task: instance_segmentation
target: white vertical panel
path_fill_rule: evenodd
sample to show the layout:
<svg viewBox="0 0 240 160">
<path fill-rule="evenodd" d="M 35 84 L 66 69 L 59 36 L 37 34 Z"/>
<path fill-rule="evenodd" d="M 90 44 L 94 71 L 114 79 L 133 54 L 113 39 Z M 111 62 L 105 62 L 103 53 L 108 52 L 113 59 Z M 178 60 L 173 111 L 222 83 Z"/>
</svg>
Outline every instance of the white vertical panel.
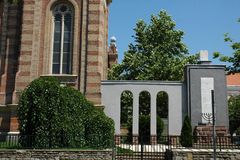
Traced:
<svg viewBox="0 0 240 160">
<path fill-rule="evenodd" d="M 210 77 L 202 77 L 201 80 L 201 102 L 202 114 L 212 114 L 212 103 L 211 94 L 211 90 L 214 90 L 214 78 Z M 202 123 L 208 123 L 208 121 L 202 117 Z M 210 118 L 209 116 L 208 118 Z"/>
<path fill-rule="evenodd" d="M 152 136 L 156 136 L 157 134 L 157 109 L 156 102 L 157 104 L 156 100 L 157 96 L 156 98 L 156 93 L 150 93 L 151 95 L 151 120 L 150 125 L 151 123 L 150 128 L 150 135 Z"/>
<path fill-rule="evenodd" d="M 139 134 L 139 94 L 137 92 L 133 92 L 133 122 L 132 126 L 133 126 L 132 130 L 132 134 L 135 136 L 138 136 Z"/>
</svg>

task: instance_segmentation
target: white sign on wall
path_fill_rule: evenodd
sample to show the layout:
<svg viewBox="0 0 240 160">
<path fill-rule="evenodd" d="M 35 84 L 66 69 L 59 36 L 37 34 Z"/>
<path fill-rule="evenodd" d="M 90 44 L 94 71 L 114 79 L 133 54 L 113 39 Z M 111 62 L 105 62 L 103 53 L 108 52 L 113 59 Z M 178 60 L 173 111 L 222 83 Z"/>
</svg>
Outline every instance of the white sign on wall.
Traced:
<svg viewBox="0 0 240 160">
<path fill-rule="evenodd" d="M 214 90 L 214 78 L 210 77 L 202 77 L 201 80 L 201 100 L 202 116 L 202 123 L 209 123 L 210 120 L 211 122 L 212 110 L 212 103 L 211 90 Z"/>
</svg>

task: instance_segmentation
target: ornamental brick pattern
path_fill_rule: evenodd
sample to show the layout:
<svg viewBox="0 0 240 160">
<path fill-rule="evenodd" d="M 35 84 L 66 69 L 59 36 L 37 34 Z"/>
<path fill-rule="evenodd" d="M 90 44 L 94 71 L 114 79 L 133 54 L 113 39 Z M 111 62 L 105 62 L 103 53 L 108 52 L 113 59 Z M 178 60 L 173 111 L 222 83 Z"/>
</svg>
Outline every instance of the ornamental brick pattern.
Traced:
<svg viewBox="0 0 240 160">
<path fill-rule="evenodd" d="M 200 126 L 196 126 L 195 131 L 197 138 L 198 136 L 197 143 L 202 144 L 211 144 L 212 142 L 213 126 L 211 125 L 198 125 Z M 217 139 L 216 143 L 229 144 L 231 141 L 229 135 L 228 129 L 224 126 L 216 126 L 215 129 L 216 136 L 218 136 L 221 138 L 217 138 Z"/>
<path fill-rule="evenodd" d="M 0 121 L 5 122 L 0 124 L 0 131 L 17 131 L 17 126 L 16 107 L 10 107 L 17 105 L 20 93 L 30 82 L 39 77 L 44 76 L 57 76 L 60 80 L 64 79 L 66 83 L 81 91 L 85 96 L 97 106 L 101 106 L 101 80 L 107 79 L 108 57 L 108 45 L 107 41 L 108 33 L 108 6 L 111 1 L 103 0 L 25 0 L 20 4 L 10 4 L 5 0 L 0 2 L 0 62 L 0 105 L 8 109 L 0 109 Z M 52 8 L 57 4 L 62 2 L 70 4 L 73 8 L 74 12 L 74 16 L 72 50 L 72 74 L 68 75 L 51 75 L 53 31 L 53 25 Z M 69 78 L 70 83 L 66 82 Z"/>
</svg>

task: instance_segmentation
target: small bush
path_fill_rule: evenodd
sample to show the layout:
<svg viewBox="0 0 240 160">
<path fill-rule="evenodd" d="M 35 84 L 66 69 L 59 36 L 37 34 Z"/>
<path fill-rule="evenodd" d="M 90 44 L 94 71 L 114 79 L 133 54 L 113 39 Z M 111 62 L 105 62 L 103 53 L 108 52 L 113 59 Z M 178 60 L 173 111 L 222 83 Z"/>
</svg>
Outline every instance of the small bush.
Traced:
<svg viewBox="0 0 240 160">
<path fill-rule="evenodd" d="M 240 128 L 239 126 L 236 130 L 236 135 L 239 136 L 240 134 Z"/>
<path fill-rule="evenodd" d="M 140 142 L 145 143 L 145 144 L 150 143 L 150 116 L 148 115 L 140 115 L 139 118 L 139 136 L 140 136 L 139 138 Z M 161 116 L 157 116 L 157 136 L 158 138 L 161 137 L 163 130 L 164 124 L 161 118 L 159 117 Z M 132 138 L 132 124 L 133 123 L 129 124 L 128 131 L 129 131 L 128 136 L 128 142 L 132 143 L 131 142 L 132 140 L 131 136 Z"/>
<path fill-rule="evenodd" d="M 113 135 L 114 125 L 112 120 L 105 116 L 103 112 L 98 110 L 89 102 L 85 98 L 79 91 L 69 87 L 61 87 L 58 81 L 54 78 L 40 78 L 33 81 L 22 93 L 19 103 L 18 111 L 19 125 L 19 130 L 21 135 L 20 142 L 23 147 L 39 148 L 78 147 L 95 147 L 104 148 L 111 147 L 110 143 L 113 139 Z M 90 138 L 93 134 L 95 139 Z"/>
<path fill-rule="evenodd" d="M 180 142 L 183 147 L 192 147 L 192 137 L 193 139 L 192 132 L 192 128 L 190 120 L 188 116 L 186 115 L 184 119 L 184 122 L 181 130 L 180 141 Z"/>
</svg>

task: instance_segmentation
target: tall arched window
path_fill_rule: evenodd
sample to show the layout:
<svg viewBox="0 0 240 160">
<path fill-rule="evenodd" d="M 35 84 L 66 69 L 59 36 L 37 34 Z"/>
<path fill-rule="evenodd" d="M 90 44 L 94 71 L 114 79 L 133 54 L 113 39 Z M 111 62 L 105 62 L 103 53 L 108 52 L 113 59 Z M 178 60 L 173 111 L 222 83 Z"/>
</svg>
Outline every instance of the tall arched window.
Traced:
<svg viewBox="0 0 240 160">
<path fill-rule="evenodd" d="M 73 9 L 70 5 L 63 3 L 61 3 L 56 5 L 53 9 L 53 16 L 54 20 L 53 27 L 53 34 L 52 63 L 52 74 L 71 74 L 72 70 L 72 64 L 71 66 L 72 60 L 72 49 L 73 19 Z"/>
</svg>

